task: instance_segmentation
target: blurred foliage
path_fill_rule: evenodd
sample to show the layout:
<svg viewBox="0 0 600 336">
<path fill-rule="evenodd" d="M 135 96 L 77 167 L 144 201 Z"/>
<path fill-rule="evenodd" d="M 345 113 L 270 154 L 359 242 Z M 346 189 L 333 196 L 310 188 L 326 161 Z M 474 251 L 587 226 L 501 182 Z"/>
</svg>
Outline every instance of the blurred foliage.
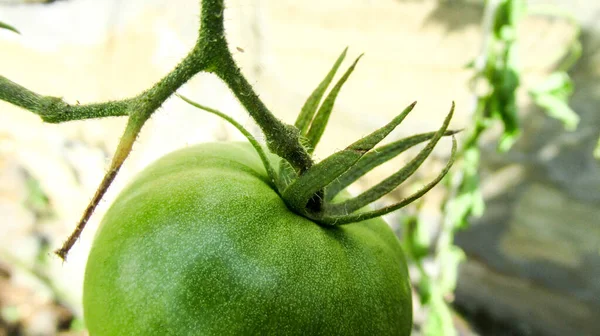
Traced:
<svg viewBox="0 0 600 336">
<path fill-rule="evenodd" d="M 581 32 L 581 28 L 576 18 L 569 13 L 552 6 L 537 6 L 529 9 L 528 13 L 531 15 L 541 15 L 555 17 L 563 19 L 569 22 L 574 29 L 574 34 L 562 60 L 561 64 L 558 65 L 556 70 L 552 73 L 543 81 L 529 90 L 529 94 L 537 105 L 543 108 L 549 116 L 562 122 L 566 130 L 573 131 L 576 129 L 579 122 L 579 116 L 568 106 L 568 101 L 574 90 L 574 84 L 568 73 L 568 72 L 580 58 L 582 54 L 582 46 L 580 40 Z"/>
<path fill-rule="evenodd" d="M 70 324 L 69 329 L 72 332 L 78 333 L 82 333 L 86 331 L 86 328 L 84 320 L 81 318 L 76 317 L 76 318 L 73 319 Z"/>
<path fill-rule="evenodd" d="M 54 216 L 54 212 L 51 204 L 49 198 L 46 193 L 42 188 L 39 181 L 29 174 L 26 174 L 26 179 L 25 179 L 27 191 L 27 195 L 24 206 L 30 210 L 35 214 L 38 219 L 43 218 L 48 218 Z"/>
<path fill-rule="evenodd" d="M 469 84 L 476 100 L 471 124 L 467 127 L 464 140 L 453 171 L 446 179 L 447 196 L 443 206 L 443 219 L 436 233 L 434 227 L 422 221 L 418 214 L 406 218 L 404 224 L 404 245 L 411 260 L 418 270 L 418 295 L 427 312 L 427 317 L 423 327 L 423 334 L 428 336 L 439 335 L 452 336 L 457 334 L 453 321 L 451 303 L 458 276 L 458 266 L 465 258 L 464 252 L 454 244 L 454 236 L 457 231 L 469 227 L 469 218 L 482 216 L 484 209 L 484 202 L 480 188 L 480 163 L 481 159 L 480 140 L 483 134 L 496 124 L 504 128 L 496 146 L 500 152 L 508 151 L 518 138 L 521 132 L 518 109 L 517 93 L 521 83 L 522 70 L 519 63 L 517 30 L 520 21 L 527 15 L 543 15 L 567 19 L 575 28 L 575 34 L 562 62 L 545 80 L 528 90 L 533 102 L 544 110 L 547 115 L 561 121 L 567 130 L 575 130 L 580 118 L 568 105 L 568 100 L 574 90 L 572 81 L 567 72 L 581 55 L 581 45 L 579 41 L 580 29 L 577 22 L 569 15 L 553 7 L 545 7 L 540 10 L 533 7 L 528 7 L 525 0 L 489 0 L 484 2 L 485 6 L 482 23 L 483 44 L 481 54 L 467 66 L 475 72 Z M 428 271 L 425 266 L 430 261 L 438 267 L 435 271 Z M 600 156 L 600 146 L 597 151 Z"/>
</svg>

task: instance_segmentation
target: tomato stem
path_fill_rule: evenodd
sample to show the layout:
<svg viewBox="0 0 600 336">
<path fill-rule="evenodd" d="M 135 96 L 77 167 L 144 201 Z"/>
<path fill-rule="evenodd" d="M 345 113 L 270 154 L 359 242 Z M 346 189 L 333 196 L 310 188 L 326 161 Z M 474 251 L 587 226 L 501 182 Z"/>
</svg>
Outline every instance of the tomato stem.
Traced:
<svg viewBox="0 0 600 336">
<path fill-rule="evenodd" d="M 258 96 L 251 85 L 242 73 L 229 50 L 224 28 L 223 20 L 224 0 L 202 0 L 201 21 L 199 36 L 195 51 L 199 54 L 199 58 L 208 62 L 207 71 L 216 74 L 229 88 L 259 126 L 264 134 L 270 151 L 288 161 L 300 176 L 312 166 L 313 162 L 310 155 L 300 142 L 300 133 L 296 127 L 284 123 L 275 117 L 269 110 Z"/>
<path fill-rule="evenodd" d="M 57 249 L 55 252 L 61 259 L 66 260 L 67 254 L 79 238 L 95 209 L 106 192 L 114 180 L 118 172 L 131 151 L 133 144 L 145 121 L 137 118 L 130 118 L 127 125 L 124 133 L 120 140 L 119 144 L 108 171 L 105 175 L 97 190 L 85 210 L 75 229 L 63 244 L 61 248 Z"/>
<path fill-rule="evenodd" d="M 300 176 L 313 165 L 313 161 L 309 153 L 300 143 L 300 131 L 294 126 L 285 124 L 274 116 L 260 99 L 250 84 L 238 68 L 230 53 L 227 51 L 213 64 L 212 71 L 227 84 L 236 97 L 260 127 L 266 139 L 267 146 L 271 152 L 283 158 L 288 161 Z M 220 48 L 227 48 L 227 44 L 223 44 Z"/>
<path fill-rule="evenodd" d="M 82 105 L 72 105 L 57 97 L 45 96 L 36 93 L 10 80 L 3 76 L 0 76 L 0 99 L 12 104 L 28 110 L 40 116 L 44 122 L 51 123 L 58 123 L 75 120 L 116 116 L 124 116 L 128 114 L 128 109 L 133 99 L 127 99 L 119 101 L 112 101 L 101 103 Z"/>
</svg>

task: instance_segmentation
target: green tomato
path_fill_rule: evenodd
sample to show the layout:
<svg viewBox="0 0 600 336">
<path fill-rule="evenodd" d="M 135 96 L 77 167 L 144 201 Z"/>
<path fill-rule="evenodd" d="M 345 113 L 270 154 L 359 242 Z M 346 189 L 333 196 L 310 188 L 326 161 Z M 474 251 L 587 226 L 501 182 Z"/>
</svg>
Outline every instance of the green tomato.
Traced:
<svg viewBox="0 0 600 336">
<path fill-rule="evenodd" d="M 84 288 L 84 316 L 90 335 L 409 335 L 412 327 L 411 291 L 405 260 L 397 238 L 384 220 L 376 219 L 340 226 L 321 226 L 289 210 L 271 185 L 259 157 L 249 143 L 205 143 L 171 153 L 148 167 L 121 193 L 104 217 L 92 247 L 86 268 Z"/>
</svg>

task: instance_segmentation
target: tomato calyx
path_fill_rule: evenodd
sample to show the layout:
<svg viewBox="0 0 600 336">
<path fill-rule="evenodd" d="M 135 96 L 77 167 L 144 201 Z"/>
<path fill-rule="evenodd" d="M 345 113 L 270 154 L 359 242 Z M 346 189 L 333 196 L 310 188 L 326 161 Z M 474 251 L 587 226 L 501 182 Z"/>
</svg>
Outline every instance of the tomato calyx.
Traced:
<svg viewBox="0 0 600 336">
<path fill-rule="evenodd" d="M 244 127 L 225 114 L 214 109 L 199 104 L 179 95 L 185 101 L 199 108 L 223 118 L 242 132 L 259 154 L 273 187 L 291 210 L 322 225 L 339 225 L 353 223 L 384 215 L 403 207 L 418 199 L 439 183 L 448 172 L 454 162 L 457 146 L 454 135 L 459 131 L 447 130 L 455 109 L 454 103 L 441 126 L 437 131 L 419 134 L 398 140 L 382 146 L 376 146 L 385 138 L 402 122 L 415 107 L 416 101 L 407 107 L 389 123 L 355 142 L 346 148 L 333 154 L 303 171 L 295 171 L 289 161 L 279 159 L 278 169 L 274 168 L 264 148 Z M 362 55 L 355 60 L 323 100 L 324 95 L 346 55 L 347 47 L 338 58 L 330 71 L 309 97 L 303 107 L 294 125 L 301 135 L 301 145 L 312 155 L 326 127 L 338 94 L 356 66 Z M 452 136 L 452 149 L 450 158 L 445 166 L 433 180 L 415 193 L 396 203 L 376 210 L 366 211 L 358 211 L 388 194 L 413 175 L 431 153 L 439 141 L 444 136 Z M 392 159 L 409 149 L 427 141 L 427 145 L 405 166 L 376 185 L 355 197 L 338 201 L 334 198 L 354 182 L 376 167 Z"/>
</svg>

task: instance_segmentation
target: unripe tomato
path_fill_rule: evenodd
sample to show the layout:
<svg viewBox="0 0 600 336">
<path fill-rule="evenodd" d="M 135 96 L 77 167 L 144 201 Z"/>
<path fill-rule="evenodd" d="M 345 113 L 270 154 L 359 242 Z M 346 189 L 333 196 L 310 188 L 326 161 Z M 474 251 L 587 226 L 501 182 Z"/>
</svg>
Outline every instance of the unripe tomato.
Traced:
<svg viewBox="0 0 600 336">
<path fill-rule="evenodd" d="M 106 214 L 98 231 L 88 259 L 84 287 L 84 318 L 91 335 L 409 335 L 412 324 L 411 292 L 405 260 L 397 238 L 383 220 L 375 219 L 342 226 L 321 226 L 289 210 L 271 185 L 259 157 L 249 144 L 224 142 L 204 144 L 180 150 L 165 156 L 147 168 L 120 194 Z"/>
</svg>

